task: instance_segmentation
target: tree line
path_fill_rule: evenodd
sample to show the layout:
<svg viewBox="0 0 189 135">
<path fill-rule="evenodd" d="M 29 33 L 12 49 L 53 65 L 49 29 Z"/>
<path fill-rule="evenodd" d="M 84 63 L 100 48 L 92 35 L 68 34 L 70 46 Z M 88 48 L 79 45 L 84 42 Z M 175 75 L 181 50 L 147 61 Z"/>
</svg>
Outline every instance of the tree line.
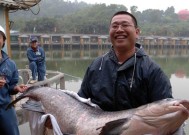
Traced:
<svg viewBox="0 0 189 135">
<path fill-rule="evenodd" d="M 178 36 L 189 37 L 189 20 L 183 20 L 179 19 L 179 15 L 175 11 L 173 6 L 167 8 L 165 11 L 156 9 L 148 9 L 141 12 L 137 10 L 139 8 L 136 6 L 132 6 L 129 8 L 123 5 L 113 4 L 109 5 L 103 4 L 88 4 L 84 2 L 77 2 L 77 0 L 73 2 L 61 0 L 42 0 L 39 4 L 27 11 L 22 11 L 10 12 L 10 20 L 15 23 L 12 24 L 11 29 L 17 30 L 24 33 L 61 33 L 70 34 L 68 33 L 77 34 L 108 34 L 110 20 L 112 16 L 116 11 L 123 10 L 128 11 L 130 8 L 130 12 L 135 15 L 138 21 L 141 31 L 141 35 L 145 35 L 145 36 L 149 35 L 166 36 Z"/>
</svg>

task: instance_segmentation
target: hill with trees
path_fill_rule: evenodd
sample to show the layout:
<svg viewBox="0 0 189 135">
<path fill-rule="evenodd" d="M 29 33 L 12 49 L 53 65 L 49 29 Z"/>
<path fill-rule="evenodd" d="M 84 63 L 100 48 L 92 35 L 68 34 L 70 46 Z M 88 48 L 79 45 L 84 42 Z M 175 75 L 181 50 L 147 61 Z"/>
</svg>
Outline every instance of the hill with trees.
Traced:
<svg viewBox="0 0 189 135">
<path fill-rule="evenodd" d="M 138 21 L 141 31 L 141 35 L 171 36 L 178 36 L 189 37 L 189 19 L 185 20 L 181 20 L 178 15 L 175 11 L 174 7 L 168 7 L 165 11 L 161 10 L 153 9 L 149 9 L 142 11 L 138 11 L 136 6 L 126 7 L 123 5 L 118 5 L 114 4 L 110 5 L 102 4 L 88 4 L 84 2 L 77 2 L 77 0 L 73 2 L 61 0 L 42 0 L 38 5 L 27 11 L 18 11 L 10 13 L 10 20 L 13 22 L 11 28 L 19 31 L 25 33 L 31 33 L 35 32 L 40 33 L 63 33 L 69 34 L 67 33 L 78 34 L 108 34 L 109 25 L 111 17 L 116 11 L 123 10 L 128 11 L 130 8 L 130 12 L 135 15 Z"/>
</svg>

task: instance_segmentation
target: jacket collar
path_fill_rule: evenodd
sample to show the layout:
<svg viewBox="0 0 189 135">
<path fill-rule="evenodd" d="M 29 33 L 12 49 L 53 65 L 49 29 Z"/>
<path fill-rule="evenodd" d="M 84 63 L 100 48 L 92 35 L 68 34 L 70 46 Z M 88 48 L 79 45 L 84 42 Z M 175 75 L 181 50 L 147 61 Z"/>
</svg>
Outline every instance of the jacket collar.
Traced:
<svg viewBox="0 0 189 135">
<path fill-rule="evenodd" d="M 136 52 L 136 57 L 141 57 L 147 55 L 142 47 L 143 46 L 138 43 L 135 44 Z M 109 52 L 109 55 L 110 59 L 116 63 L 118 63 L 118 60 L 114 50 L 113 47 L 112 47 Z M 133 56 L 129 59 L 132 59 L 133 58 L 135 54 L 133 54 Z"/>
</svg>

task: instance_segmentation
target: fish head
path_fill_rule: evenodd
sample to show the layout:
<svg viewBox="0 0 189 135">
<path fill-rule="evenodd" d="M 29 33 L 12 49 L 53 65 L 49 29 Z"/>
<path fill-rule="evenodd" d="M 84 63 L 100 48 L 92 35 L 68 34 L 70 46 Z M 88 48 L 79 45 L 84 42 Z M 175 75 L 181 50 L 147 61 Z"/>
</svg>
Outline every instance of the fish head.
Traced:
<svg viewBox="0 0 189 135">
<path fill-rule="evenodd" d="M 142 108 L 139 107 L 135 113 L 132 119 L 132 122 L 139 126 L 137 127 L 141 127 L 143 126 L 148 128 L 146 129 L 152 129 L 148 132 L 146 133 L 151 133 L 155 134 L 158 133 L 165 134 L 169 134 L 175 132 L 184 122 L 184 121 L 188 119 L 189 115 L 189 101 L 187 100 L 167 99 L 162 100 L 157 102 L 154 102 L 145 106 L 141 107 Z"/>
</svg>

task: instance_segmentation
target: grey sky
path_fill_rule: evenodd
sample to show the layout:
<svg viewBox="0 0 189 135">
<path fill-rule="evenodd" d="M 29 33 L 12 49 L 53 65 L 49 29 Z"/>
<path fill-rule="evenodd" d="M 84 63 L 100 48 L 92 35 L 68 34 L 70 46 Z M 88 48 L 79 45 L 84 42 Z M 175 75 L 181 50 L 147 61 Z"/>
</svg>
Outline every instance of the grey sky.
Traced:
<svg viewBox="0 0 189 135">
<path fill-rule="evenodd" d="M 126 6 L 128 8 L 130 8 L 130 6 L 137 6 L 139 11 L 142 11 L 146 9 L 156 9 L 165 10 L 169 7 L 174 6 L 176 12 L 177 12 L 183 9 L 189 9 L 189 0 L 158 0 L 154 1 L 150 0 L 77 0 L 78 2 L 83 1 L 87 3 L 89 3 L 93 4 L 97 3 L 100 4 L 98 3 L 115 4 L 122 4 Z M 74 1 L 76 0 L 72 0 L 70 1 Z"/>
</svg>

